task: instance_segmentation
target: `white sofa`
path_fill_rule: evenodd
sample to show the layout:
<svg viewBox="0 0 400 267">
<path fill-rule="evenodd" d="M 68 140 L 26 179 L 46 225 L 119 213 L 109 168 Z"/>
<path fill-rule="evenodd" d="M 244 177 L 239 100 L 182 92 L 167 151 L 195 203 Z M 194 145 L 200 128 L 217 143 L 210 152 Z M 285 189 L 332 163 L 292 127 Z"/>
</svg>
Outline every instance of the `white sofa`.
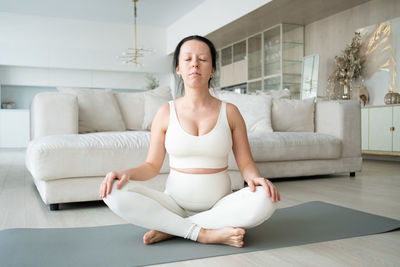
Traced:
<svg viewBox="0 0 400 267">
<path fill-rule="evenodd" d="M 119 119 L 111 118 L 112 122 L 108 122 L 112 109 L 97 99 L 91 103 L 104 108 L 85 118 L 86 113 L 91 107 L 86 101 L 93 96 L 91 92 L 61 90 L 62 92 L 40 93 L 35 96 L 31 108 L 31 141 L 26 152 L 26 165 L 32 176 L 42 199 L 52 210 L 57 209 L 59 203 L 99 200 L 98 191 L 100 183 L 108 171 L 130 168 L 143 163 L 146 157 L 150 139 L 149 129 L 155 110 L 171 96 L 159 91 L 139 93 L 126 93 L 98 92 L 113 98 L 121 115 Z M 305 176 L 348 172 L 352 176 L 362 168 L 360 135 L 360 105 L 352 101 L 319 101 L 314 104 L 313 100 L 296 101 L 292 100 L 279 100 L 263 95 L 247 95 L 221 94 L 220 99 L 236 104 L 244 117 L 248 131 L 249 140 L 254 160 L 262 175 L 268 178 Z M 141 182 L 162 192 L 169 171 L 168 154 L 159 175 L 149 181 Z M 229 159 L 229 172 L 234 190 L 242 188 L 244 184 L 232 153 Z M 90 127 L 83 132 L 84 119 L 88 119 L 90 123 L 97 123 L 97 132 L 91 132 Z M 107 124 L 113 124 L 112 129 L 107 129 Z"/>
</svg>

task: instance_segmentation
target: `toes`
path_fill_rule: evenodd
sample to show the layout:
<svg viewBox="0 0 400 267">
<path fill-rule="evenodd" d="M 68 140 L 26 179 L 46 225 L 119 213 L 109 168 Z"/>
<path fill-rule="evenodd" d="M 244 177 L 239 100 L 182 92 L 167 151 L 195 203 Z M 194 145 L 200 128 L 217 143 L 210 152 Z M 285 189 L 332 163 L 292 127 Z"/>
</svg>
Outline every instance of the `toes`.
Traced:
<svg viewBox="0 0 400 267">
<path fill-rule="evenodd" d="M 245 234 L 245 230 L 241 228 L 235 228 L 236 231 L 235 232 L 236 235 L 244 235 Z"/>
<path fill-rule="evenodd" d="M 238 236 L 234 236 L 231 238 L 235 241 L 242 241 L 243 240 L 243 236 L 241 235 L 236 235 Z"/>
</svg>

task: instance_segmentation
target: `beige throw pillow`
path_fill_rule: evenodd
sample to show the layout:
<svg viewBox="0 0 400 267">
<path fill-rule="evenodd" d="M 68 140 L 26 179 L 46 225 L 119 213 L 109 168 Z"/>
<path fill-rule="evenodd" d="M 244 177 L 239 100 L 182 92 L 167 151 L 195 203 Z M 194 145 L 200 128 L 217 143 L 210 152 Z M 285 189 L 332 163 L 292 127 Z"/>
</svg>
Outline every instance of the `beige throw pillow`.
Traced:
<svg viewBox="0 0 400 267">
<path fill-rule="evenodd" d="M 301 100 L 279 99 L 274 99 L 272 106 L 272 126 L 274 131 L 285 132 L 314 132 L 314 115 L 315 101 L 313 97 L 309 99 Z"/>
<path fill-rule="evenodd" d="M 152 121 L 155 114 L 158 109 L 163 103 L 167 102 L 172 99 L 171 91 L 169 87 L 158 87 L 157 89 L 142 92 L 116 93 L 115 94 L 120 107 L 122 115 L 126 125 L 127 129 L 132 130 L 150 130 Z"/>
<path fill-rule="evenodd" d="M 145 99 L 144 103 L 145 103 L 143 123 L 142 128 L 146 130 L 151 130 L 152 121 L 153 121 L 155 115 L 160 107 L 164 104 L 168 102 L 172 98 L 165 98 L 157 96 L 150 94 L 146 94 L 144 99 Z"/>
<path fill-rule="evenodd" d="M 83 133 L 107 131 L 122 131 L 126 130 L 125 124 L 122 118 L 118 104 L 111 90 L 97 90 L 82 88 L 63 88 L 57 88 L 59 92 L 72 94 L 77 96 L 79 109 L 79 133 Z"/>
<path fill-rule="evenodd" d="M 128 130 L 142 130 L 142 127 L 144 115 L 144 93 L 142 92 L 135 93 L 133 92 L 126 93 L 120 92 L 122 93 L 115 93 L 115 95 L 119 105 L 123 119 Z"/>
<path fill-rule="evenodd" d="M 272 99 L 271 96 L 265 95 L 253 95 L 241 94 L 229 92 L 223 92 L 219 91 L 217 96 L 220 100 L 234 104 L 239 110 L 245 122 L 246 126 L 248 132 L 273 132 L 271 125 L 271 103 Z"/>
</svg>

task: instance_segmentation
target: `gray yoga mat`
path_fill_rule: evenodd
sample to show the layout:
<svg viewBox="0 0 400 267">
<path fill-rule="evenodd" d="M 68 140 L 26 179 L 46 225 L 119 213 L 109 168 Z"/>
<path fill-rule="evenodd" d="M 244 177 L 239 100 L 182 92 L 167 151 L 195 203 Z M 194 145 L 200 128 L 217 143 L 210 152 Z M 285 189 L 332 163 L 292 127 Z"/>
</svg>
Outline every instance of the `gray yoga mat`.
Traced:
<svg viewBox="0 0 400 267">
<path fill-rule="evenodd" d="M 1 266 L 139 266 L 164 263 L 263 250 L 360 236 L 381 233 L 399 229 L 400 221 L 322 202 L 315 201 L 277 210 L 271 218 L 263 224 L 255 228 L 247 230 L 245 237 L 245 246 L 241 248 L 236 248 L 223 245 L 209 245 L 201 244 L 188 240 L 177 238 L 151 245 L 143 245 L 142 237 L 147 230 L 129 224 L 109 226 L 78 228 L 23 229 L 10 229 L 0 231 L 0 258 Z"/>
</svg>

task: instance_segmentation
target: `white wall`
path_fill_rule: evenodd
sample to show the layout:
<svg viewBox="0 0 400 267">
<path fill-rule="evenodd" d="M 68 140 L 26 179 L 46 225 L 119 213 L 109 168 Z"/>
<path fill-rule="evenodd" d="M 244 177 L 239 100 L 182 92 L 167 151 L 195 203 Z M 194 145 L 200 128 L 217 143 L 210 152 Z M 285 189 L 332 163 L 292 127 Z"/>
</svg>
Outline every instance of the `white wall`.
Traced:
<svg viewBox="0 0 400 267">
<path fill-rule="evenodd" d="M 167 53 L 173 53 L 176 46 L 180 40 L 187 36 L 194 35 L 200 35 L 204 36 L 222 27 L 239 18 L 273 0 L 254 0 L 250 1 L 234 0 L 206 0 L 190 12 L 168 27 L 167 32 Z"/>
<path fill-rule="evenodd" d="M 87 21 L 24 15 L 0 12 L 0 65 L 32 66 L 37 67 L 71 69 L 109 70 L 113 71 L 158 72 L 167 72 L 167 62 L 165 45 L 166 41 L 166 33 L 163 28 L 149 27 L 138 27 L 138 46 L 154 49 L 155 53 L 142 59 L 143 67 L 135 68 L 131 65 L 123 64 L 115 58 L 129 47 L 133 47 L 133 25 L 105 23 Z"/>
</svg>

